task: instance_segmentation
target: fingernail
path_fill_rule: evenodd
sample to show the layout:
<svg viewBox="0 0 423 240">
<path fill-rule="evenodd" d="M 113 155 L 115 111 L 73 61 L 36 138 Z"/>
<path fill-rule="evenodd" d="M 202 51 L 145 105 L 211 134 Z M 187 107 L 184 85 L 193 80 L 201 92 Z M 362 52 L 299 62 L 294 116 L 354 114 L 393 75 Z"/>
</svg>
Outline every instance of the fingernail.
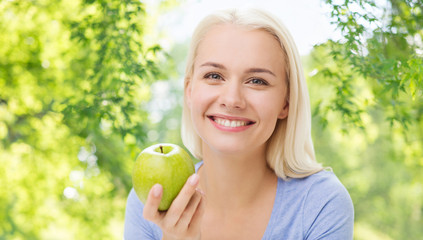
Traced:
<svg viewBox="0 0 423 240">
<path fill-rule="evenodd" d="M 160 184 L 155 184 L 153 187 L 153 196 L 155 197 L 159 197 L 162 191 L 162 188 Z"/>
<path fill-rule="evenodd" d="M 194 174 L 190 177 L 189 182 L 192 186 L 194 186 L 198 183 L 199 179 L 198 174 Z"/>
</svg>

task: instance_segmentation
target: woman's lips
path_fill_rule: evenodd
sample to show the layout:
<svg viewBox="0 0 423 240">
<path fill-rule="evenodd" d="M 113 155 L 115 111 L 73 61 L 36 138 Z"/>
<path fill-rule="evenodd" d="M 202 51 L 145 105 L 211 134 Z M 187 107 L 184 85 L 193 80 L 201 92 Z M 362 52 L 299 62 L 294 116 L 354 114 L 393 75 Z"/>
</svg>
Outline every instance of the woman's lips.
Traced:
<svg viewBox="0 0 423 240">
<path fill-rule="evenodd" d="M 245 129 L 255 123 L 255 122 L 245 118 L 234 117 L 226 116 L 212 115 L 208 115 L 210 116 L 207 116 L 214 124 L 216 126 L 220 129 L 225 130 L 238 130 L 240 131 Z"/>
</svg>

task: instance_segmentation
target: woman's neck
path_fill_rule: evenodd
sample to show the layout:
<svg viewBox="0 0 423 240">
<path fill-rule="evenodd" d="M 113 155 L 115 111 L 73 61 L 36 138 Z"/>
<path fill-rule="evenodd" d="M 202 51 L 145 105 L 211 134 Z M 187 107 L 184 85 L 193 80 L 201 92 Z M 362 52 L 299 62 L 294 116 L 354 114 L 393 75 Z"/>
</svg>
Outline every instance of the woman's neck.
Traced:
<svg viewBox="0 0 423 240">
<path fill-rule="evenodd" d="M 269 188 L 276 187 L 277 182 L 277 178 L 274 172 L 267 166 L 265 155 L 265 149 L 261 148 L 256 150 L 240 154 L 220 154 L 212 150 L 207 147 L 203 147 L 203 166 L 199 169 L 200 179 L 200 188 L 205 192 L 208 206 L 216 211 L 222 211 L 222 213 L 240 210 L 252 204 L 260 196 L 269 192 Z"/>
</svg>

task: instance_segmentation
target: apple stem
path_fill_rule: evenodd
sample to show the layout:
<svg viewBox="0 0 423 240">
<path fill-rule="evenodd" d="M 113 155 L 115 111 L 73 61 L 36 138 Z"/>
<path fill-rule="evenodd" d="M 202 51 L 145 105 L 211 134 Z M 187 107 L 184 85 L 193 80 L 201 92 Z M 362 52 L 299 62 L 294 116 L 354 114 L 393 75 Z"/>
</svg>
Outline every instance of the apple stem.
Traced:
<svg viewBox="0 0 423 240">
<path fill-rule="evenodd" d="M 162 154 L 164 153 L 163 150 L 163 146 L 160 145 L 160 150 Z"/>
</svg>

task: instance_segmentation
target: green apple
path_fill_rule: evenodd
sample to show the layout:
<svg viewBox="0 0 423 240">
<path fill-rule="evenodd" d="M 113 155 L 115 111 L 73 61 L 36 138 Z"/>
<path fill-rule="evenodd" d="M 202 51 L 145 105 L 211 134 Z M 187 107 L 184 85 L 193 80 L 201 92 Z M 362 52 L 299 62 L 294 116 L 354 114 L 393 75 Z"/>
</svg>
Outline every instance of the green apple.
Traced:
<svg viewBox="0 0 423 240">
<path fill-rule="evenodd" d="M 161 202 L 158 210 L 163 211 L 167 210 L 184 185 L 189 176 L 190 176 L 196 171 L 191 157 L 184 149 L 177 145 L 166 143 L 162 143 L 160 144 L 152 145 L 141 152 L 137 158 L 133 170 L 132 178 L 134 189 L 139 199 L 145 204 L 149 192 L 153 185 L 157 183 L 161 184 L 163 188 L 163 192 Z"/>
</svg>

